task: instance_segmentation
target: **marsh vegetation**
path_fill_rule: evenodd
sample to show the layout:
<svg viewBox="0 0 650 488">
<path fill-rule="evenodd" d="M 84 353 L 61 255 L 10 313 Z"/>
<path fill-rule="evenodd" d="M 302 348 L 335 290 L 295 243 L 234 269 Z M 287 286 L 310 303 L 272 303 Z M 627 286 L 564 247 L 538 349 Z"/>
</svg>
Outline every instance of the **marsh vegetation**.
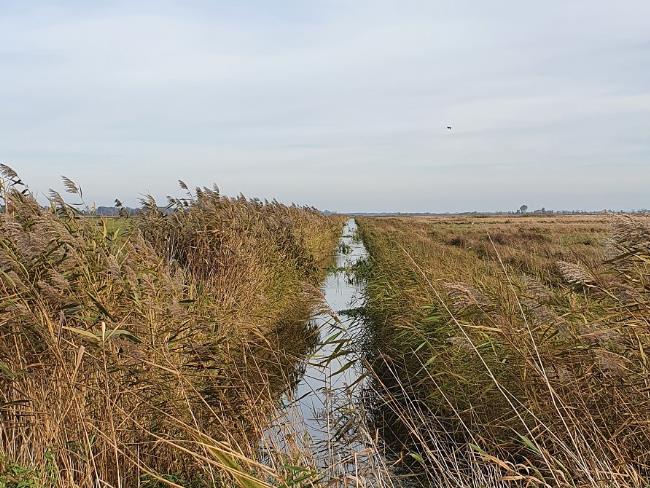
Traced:
<svg viewBox="0 0 650 488">
<path fill-rule="evenodd" d="M 2 196 L 6 209 L 0 216 L 0 409 L 0 470 L 4 486 L 137 486 L 221 485 L 266 486 L 294 476 L 290 461 L 282 459 L 272 467 L 256 463 L 257 445 L 267 418 L 292 375 L 310 337 L 307 318 L 321 298 L 319 286 L 339 238 L 341 218 L 325 216 L 313 209 L 221 196 L 216 189 L 199 188 L 182 199 L 170 201 L 169 211 L 162 212 L 151 198 L 145 200 L 142 214 L 125 225 L 108 225 L 106 220 L 82 217 L 77 207 L 53 192 L 48 207 L 40 206 L 11 169 L 4 166 Z M 70 181 L 71 199 L 78 203 L 83 193 Z"/>
<path fill-rule="evenodd" d="M 216 187 L 190 189 L 181 181 L 182 198 L 170 198 L 164 208 L 147 196 L 137 217 L 103 218 L 86 215 L 81 188 L 66 178 L 67 198 L 53 191 L 46 207 L 39 204 L 13 170 L 3 165 L 0 198 L 0 487 L 313 486 L 485 486 L 647 487 L 650 437 L 649 321 L 650 229 L 647 217 L 588 216 L 384 218 L 351 219 L 325 215 L 316 209 L 221 195 Z"/>
<path fill-rule="evenodd" d="M 361 232 L 372 257 L 367 272 L 367 310 L 373 325 L 374 372 L 384 400 L 377 412 L 378 426 L 407 472 L 418 473 L 424 486 L 500 486 L 511 484 L 557 486 L 647 486 L 650 445 L 650 403 L 647 352 L 650 345 L 648 282 L 650 275 L 650 229 L 647 217 L 569 216 L 564 217 L 454 218 L 360 218 Z"/>
</svg>

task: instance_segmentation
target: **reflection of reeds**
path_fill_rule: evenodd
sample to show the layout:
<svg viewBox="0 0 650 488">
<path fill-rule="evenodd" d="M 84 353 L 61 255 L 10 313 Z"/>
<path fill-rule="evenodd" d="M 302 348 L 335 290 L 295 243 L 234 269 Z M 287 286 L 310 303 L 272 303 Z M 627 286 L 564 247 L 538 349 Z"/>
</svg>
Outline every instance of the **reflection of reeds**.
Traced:
<svg viewBox="0 0 650 488">
<path fill-rule="evenodd" d="M 282 462 L 264 466 L 255 460 L 260 432 L 281 391 L 291 379 L 307 331 L 310 308 L 321 299 L 317 288 L 335 248 L 342 220 L 326 217 L 313 209 L 220 196 L 215 189 L 198 189 L 195 196 L 170 202 L 169 211 L 162 212 L 151 198 L 143 215 L 111 222 L 81 215 L 79 207 L 53 192 L 49 208 L 41 208 L 11 169 L 4 166 L 0 182 L 0 486 L 142 486 L 233 485 L 251 487 L 276 485 L 294 472 Z M 65 188 L 82 200 L 81 188 L 66 178 Z"/>
<path fill-rule="evenodd" d="M 384 430 L 395 457 L 406 470 L 419 472 L 426 486 L 503 486 L 505 482 L 530 485 L 640 487 L 648 485 L 650 439 L 647 350 L 650 346 L 650 309 L 647 298 L 650 258 L 650 231 L 647 218 L 628 218 L 615 225 L 610 254 L 594 243 L 604 242 L 610 223 L 607 217 L 531 218 L 513 225 L 497 218 L 476 219 L 471 226 L 464 218 L 410 219 L 360 219 L 361 230 L 372 257 L 367 275 L 368 312 L 374 323 L 373 349 L 377 415 L 386 419 L 375 426 Z"/>
</svg>

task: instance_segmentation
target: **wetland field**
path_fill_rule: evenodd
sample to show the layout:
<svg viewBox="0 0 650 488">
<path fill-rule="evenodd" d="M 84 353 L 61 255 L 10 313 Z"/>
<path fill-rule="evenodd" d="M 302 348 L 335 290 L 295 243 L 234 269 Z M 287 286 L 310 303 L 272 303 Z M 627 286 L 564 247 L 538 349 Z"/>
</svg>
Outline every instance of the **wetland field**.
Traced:
<svg viewBox="0 0 650 488">
<path fill-rule="evenodd" d="M 466 0 L 90 1 L 0 0 L 0 251 L 0 488 L 650 488 L 650 0 L 629 0 L 618 6 L 604 0 L 524 2 Z"/>
<path fill-rule="evenodd" d="M 181 196 L 161 204 L 146 196 L 137 215 L 115 218 L 93 216 L 77 183 L 64 179 L 67 194 L 52 193 L 46 205 L 35 200 L 13 169 L 2 166 L 0 200 L 0 487 L 245 487 L 494 487 L 498 486 L 647 487 L 650 476 L 650 384 L 648 353 L 650 346 L 650 221 L 643 215 L 549 215 L 357 217 L 324 213 L 314 208 L 222 195 L 216 187 L 190 188 L 181 182 Z"/>
<path fill-rule="evenodd" d="M 374 369 L 386 400 L 379 413 L 387 420 L 378 425 L 385 438 L 404 452 L 409 469 L 421 472 L 428 486 L 504 486 L 509 484 L 557 486 L 647 486 L 650 438 L 649 420 L 650 404 L 647 351 L 650 344 L 648 290 L 650 275 L 650 231 L 648 217 L 597 215 L 561 216 L 517 216 L 504 217 L 364 218 L 358 220 L 371 260 L 364 273 L 367 299 L 365 309 L 373 328 Z"/>
</svg>

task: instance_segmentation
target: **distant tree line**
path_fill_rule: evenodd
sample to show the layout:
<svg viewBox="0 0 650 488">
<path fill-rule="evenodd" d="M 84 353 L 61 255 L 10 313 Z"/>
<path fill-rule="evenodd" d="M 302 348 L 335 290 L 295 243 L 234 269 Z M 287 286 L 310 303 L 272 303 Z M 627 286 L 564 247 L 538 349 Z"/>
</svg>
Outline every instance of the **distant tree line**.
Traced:
<svg viewBox="0 0 650 488">
<path fill-rule="evenodd" d="M 650 214 L 650 209 L 635 209 L 627 210 L 621 209 L 617 210 L 613 209 L 591 210 L 551 210 L 543 208 L 530 211 L 521 212 L 521 208 L 514 211 L 478 211 L 456 212 L 350 212 L 345 214 L 349 215 L 370 216 L 450 216 L 454 215 L 463 216 L 490 216 L 494 215 L 511 216 L 515 216 L 524 214 L 529 215 L 588 215 L 611 214 Z"/>
</svg>

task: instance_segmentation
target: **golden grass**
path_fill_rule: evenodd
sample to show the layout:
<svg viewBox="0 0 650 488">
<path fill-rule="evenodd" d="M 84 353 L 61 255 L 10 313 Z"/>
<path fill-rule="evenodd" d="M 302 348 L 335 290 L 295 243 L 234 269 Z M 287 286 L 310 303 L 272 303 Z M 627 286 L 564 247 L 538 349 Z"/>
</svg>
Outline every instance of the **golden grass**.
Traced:
<svg viewBox="0 0 650 488">
<path fill-rule="evenodd" d="M 306 335 L 306 319 L 320 295 L 317 289 L 337 242 L 342 220 L 325 216 L 313 209 L 220 196 L 217 191 L 203 188 L 183 201 L 172 202 L 173 212 L 165 216 L 151 201 L 144 215 L 129 218 L 129 231 L 111 221 L 82 218 L 61 196 L 53 193 L 50 208 L 42 208 L 23 189 L 16 174 L 4 166 L 0 195 L 5 211 L 0 214 L 0 483 L 9 486 L 179 486 L 231 485 L 253 487 L 283 483 L 282 465 L 273 470 L 255 461 L 260 432 L 297 358 L 279 337 Z M 81 197 L 81 191 L 70 181 L 67 189 Z"/>
<path fill-rule="evenodd" d="M 650 226 L 647 217 L 568 216 L 564 217 L 516 217 L 364 218 L 359 220 L 364 239 L 372 257 L 368 273 L 368 310 L 374 324 L 374 348 L 383 354 L 374 366 L 397 425 L 406 449 L 418 449 L 431 483 L 441 486 L 499 485 L 503 481 L 561 486 L 647 486 L 650 469 L 650 380 L 647 356 L 650 340 L 648 293 L 650 278 Z"/>
<path fill-rule="evenodd" d="M 321 299 L 319 288 L 338 241 L 342 218 L 325 216 L 314 209 L 222 196 L 213 188 L 187 189 L 187 198 L 169 200 L 169 214 L 147 196 L 143 214 L 125 219 L 86 218 L 54 192 L 48 209 L 39 207 L 10 168 L 0 168 L 0 487 L 181 486 L 317 486 L 328 478 L 308 465 L 308 453 L 266 453 L 260 463 L 259 440 L 281 393 L 295 376 L 296 365 L 314 342 L 307 320 Z M 371 354 L 369 389 L 377 390 L 370 405 L 347 405 L 368 450 L 376 455 L 385 447 L 394 451 L 369 478 L 345 474 L 342 482 L 363 486 L 393 486 L 396 472 L 415 470 L 420 486 L 559 486 L 646 487 L 650 470 L 650 386 L 647 353 L 650 342 L 650 223 L 646 217 L 573 216 L 362 218 L 358 223 L 372 258 L 356 268 L 367 280 L 367 311 L 373 326 L 366 341 Z M 66 189 L 82 200 L 82 190 L 66 178 Z"/>
</svg>

